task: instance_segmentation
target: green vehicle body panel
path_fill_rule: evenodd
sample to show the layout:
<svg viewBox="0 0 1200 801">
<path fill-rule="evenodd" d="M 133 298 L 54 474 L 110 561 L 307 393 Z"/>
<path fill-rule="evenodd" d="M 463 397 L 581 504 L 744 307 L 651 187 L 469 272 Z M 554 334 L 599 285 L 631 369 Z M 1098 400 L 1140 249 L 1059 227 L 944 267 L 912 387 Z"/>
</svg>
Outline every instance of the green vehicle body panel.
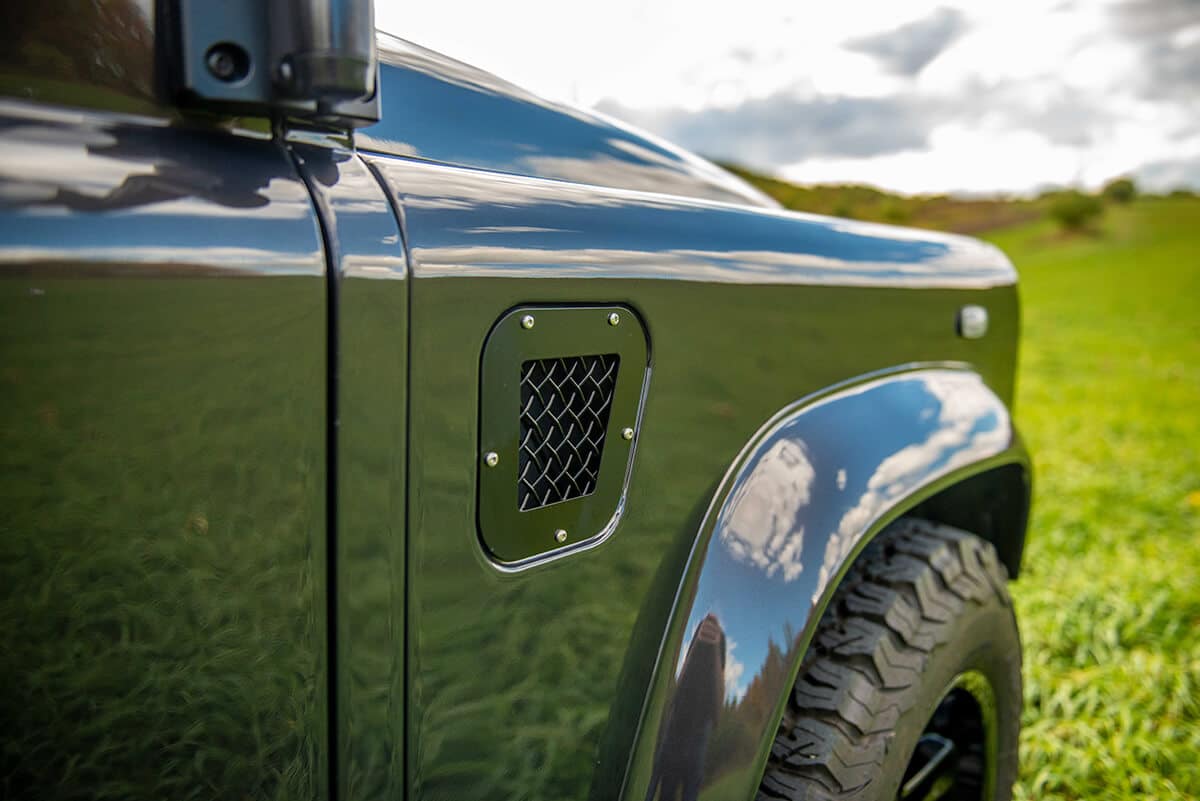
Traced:
<svg viewBox="0 0 1200 801">
<path fill-rule="evenodd" d="M 329 747 L 335 754 L 331 793 L 338 798 L 394 798 L 403 796 L 404 672 L 404 607 L 408 322 L 408 267 L 396 215 L 374 175 L 343 139 L 295 132 L 290 137 L 291 151 L 321 213 L 326 251 L 329 258 L 328 289 L 329 340 L 326 449 L 334 482 L 327 490 L 327 502 L 332 511 L 327 527 L 330 583 L 339 589 L 328 597 L 329 642 L 333 652 L 329 700 L 333 734 Z"/>
<path fill-rule="evenodd" d="M 422 745 L 409 751 L 409 787 L 419 797 L 438 797 L 456 790 L 478 798 L 618 796 L 646 692 L 702 518 L 731 462 L 765 422 L 798 399 L 864 374 L 911 363 L 949 361 L 970 364 L 994 398 L 1011 397 L 1017 303 L 1010 268 L 998 253 L 960 238 L 921 234 L 899 245 L 881 228 L 777 212 L 497 174 L 367 155 L 403 207 L 412 271 L 408 615 L 409 637 L 409 738 Z M 516 574 L 496 570 L 478 546 L 473 507 L 457 501 L 474 493 L 477 468 L 478 358 L 492 323 L 514 305 L 563 303 L 631 305 L 645 321 L 651 345 L 651 385 L 644 410 L 626 508 L 616 532 L 596 549 Z M 970 342 L 954 335 L 955 313 L 964 302 L 986 305 L 996 319 L 993 337 Z M 487 753 L 482 763 L 462 758 Z"/>
<path fill-rule="evenodd" d="M 383 121 L 352 135 L 277 121 L 178 112 L 157 87 L 154 13 L 147 2 L 90 5 L 64 26 L 32 2 L 12 6 L 18 30 L 0 63 L 0 376 L 7 399 L 0 413 L 0 600 L 4 630 L 0 796 L 632 799 L 652 798 L 664 770 L 690 772 L 705 797 L 743 797 L 756 783 L 785 692 L 825 599 L 860 547 L 891 518 L 909 510 L 974 530 L 994 542 L 1012 575 L 1019 569 L 1029 497 L 1029 464 L 1010 417 L 1019 322 L 1015 272 L 999 251 L 970 239 L 784 212 L 746 185 L 693 155 L 594 114 L 545 101 L 479 71 L 387 36 L 380 39 Z M 489 330 L 513 308 L 588 306 L 628 308 L 645 328 L 650 365 L 623 511 L 601 540 L 514 568 L 491 555 L 479 536 L 481 365 Z M 713 614 L 732 644 L 722 658 L 745 671 L 710 677 L 723 707 L 704 722 L 706 737 L 682 742 L 666 722 L 683 706 L 717 709 L 683 678 L 698 619 Z M 908 459 L 914 467 L 837 538 L 833 520 L 869 496 L 871 477 Z M 989 334 L 973 341 L 956 335 L 957 313 L 967 303 L 989 310 Z M 745 520 L 777 520 L 777 544 L 747 543 Z"/>
<path fill-rule="evenodd" d="M 268 138 L 227 132 L 178 131 L 158 123 L 11 105 L 1 112 L 0 178 L 11 201 L 0 210 L 0 362 L 4 376 L 0 481 L 0 621 L 5 647 L 0 651 L 3 795 L 14 798 L 178 797 L 208 786 L 210 796 L 321 796 L 327 770 L 326 531 L 326 277 L 319 227 L 306 189 L 287 154 Z"/>
</svg>

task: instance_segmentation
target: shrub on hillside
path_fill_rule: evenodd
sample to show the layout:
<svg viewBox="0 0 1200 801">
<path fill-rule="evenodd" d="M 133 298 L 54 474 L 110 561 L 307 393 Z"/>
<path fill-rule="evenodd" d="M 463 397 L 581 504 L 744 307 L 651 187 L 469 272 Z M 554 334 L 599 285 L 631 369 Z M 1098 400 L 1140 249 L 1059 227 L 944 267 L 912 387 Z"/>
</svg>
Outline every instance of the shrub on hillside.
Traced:
<svg viewBox="0 0 1200 801">
<path fill-rule="evenodd" d="M 1083 231 L 1089 229 L 1099 218 L 1103 212 L 1103 204 L 1098 197 L 1073 190 L 1068 190 L 1056 194 L 1050 202 L 1049 211 L 1050 217 L 1066 231 Z"/>
<path fill-rule="evenodd" d="M 855 207 L 848 201 L 843 199 L 839 199 L 833 204 L 832 209 L 828 212 L 831 216 L 850 219 L 856 219 Z"/>
<path fill-rule="evenodd" d="M 1121 177 L 1112 180 L 1105 184 L 1101 193 L 1107 201 L 1124 204 L 1131 202 L 1137 196 L 1137 189 L 1133 179 L 1126 177 Z"/>
<path fill-rule="evenodd" d="M 883 204 L 881 215 L 884 221 L 893 224 L 904 224 L 910 221 L 911 216 L 911 212 L 902 202 L 896 201 L 890 201 Z"/>
</svg>

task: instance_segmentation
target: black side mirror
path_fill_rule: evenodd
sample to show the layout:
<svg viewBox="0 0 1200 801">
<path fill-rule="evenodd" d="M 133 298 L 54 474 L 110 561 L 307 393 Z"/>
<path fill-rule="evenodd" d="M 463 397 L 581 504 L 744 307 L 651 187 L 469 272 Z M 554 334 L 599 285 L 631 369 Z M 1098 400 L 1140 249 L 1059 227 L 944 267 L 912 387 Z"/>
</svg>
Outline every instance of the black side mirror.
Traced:
<svg viewBox="0 0 1200 801">
<path fill-rule="evenodd" d="M 181 104 L 240 113 L 268 113 L 309 118 L 346 128 L 377 122 L 380 115 L 376 89 L 377 71 L 373 0 L 172 0 L 168 4 L 175 39 L 172 85 Z"/>
</svg>

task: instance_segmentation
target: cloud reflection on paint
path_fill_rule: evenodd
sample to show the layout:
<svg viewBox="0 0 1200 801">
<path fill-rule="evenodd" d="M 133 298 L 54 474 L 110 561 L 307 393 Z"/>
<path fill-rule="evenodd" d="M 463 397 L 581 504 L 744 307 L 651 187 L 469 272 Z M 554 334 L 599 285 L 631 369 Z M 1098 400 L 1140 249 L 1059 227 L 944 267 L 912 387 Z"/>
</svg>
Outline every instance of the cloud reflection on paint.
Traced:
<svg viewBox="0 0 1200 801">
<path fill-rule="evenodd" d="M 192 129 L 171 129 L 155 121 L 139 124 L 48 109 L 20 110 L 20 116 L 5 118 L 0 104 L 0 125 L 4 126 L 6 148 L 0 156 L 0 212 L 7 217 L 7 246 L 0 255 L 0 278 L 34 273 L 45 277 L 150 276 L 311 275 L 323 273 L 320 243 L 309 194 L 286 158 L 270 142 L 253 135 L 238 136 Z M 391 215 L 387 203 L 379 199 L 365 211 Z M 403 266 L 396 244 L 384 255 Z"/>
<path fill-rule="evenodd" d="M 664 192 L 769 207 L 777 205 L 759 191 L 700 158 L 596 112 L 546 100 L 483 71 L 386 34 L 380 40 L 382 104 L 386 108 L 403 108 L 405 114 L 387 114 L 377 123 L 361 130 L 356 137 L 361 148 L 412 158 L 580 183 Z M 483 129 L 472 121 L 488 120 Z"/>
<path fill-rule="evenodd" d="M 921 377 L 922 388 L 930 397 L 931 405 L 921 411 L 920 417 L 927 418 L 936 413 L 937 424 L 924 441 L 906 446 L 885 459 L 874 469 L 858 502 L 843 514 L 836 530 L 828 537 L 813 600 L 816 604 L 825 589 L 861 538 L 862 532 L 933 472 L 944 474 L 971 462 L 981 453 L 994 453 L 1006 446 L 1012 434 L 1002 423 L 1003 409 L 997 409 L 994 397 L 982 393 L 964 392 L 957 376 L 934 374 Z"/>
<path fill-rule="evenodd" d="M 813 597 L 815 603 L 871 524 L 933 474 L 946 474 L 978 458 L 979 453 L 994 453 L 1006 446 L 1012 433 L 1000 423 L 1004 415 L 991 394 L 963 391 L 963 376 L 952 373 L 932 373 L 903 380 L 919 391 L 920 403 L 911 416 L 928 429 L 927 437 L 882 455 L 876 463 L 842 465 L 837 455 L 819 467 L 827 484 L 835 486 L 846 505 L 832 530 L 813 532 L 825 546 Z M 825 523 L 825 517 L 806 513 L 818 478 L 818 468 L 809 457 L 810 446 L 802 436 L 802 426 L 785 426 L 769 443 L 725 503 L 715 528 L 730 557 L 762 569 L 767 578 L 781 577 L 786 583 L 797 579 L 805 569 L 801 559 L 807 526 Z M 845 398 L 868 396 L 873 389 L 871 385 L 844 393 Z M 841 495 L 847 487 L 860 487 L 858 494 Z"/>
<path fill-rule="evenodd" d="M 737 646 L 737 660 L 728 653 L 724 678 L 727 706 L 718 738 L 721 751 L 707 755 L 704 776 L 735 754 L 758 752 L 761 736 L 770 736 L 774 700 L 784 696 L 806 635 L 839 576 L 870 533 L 923 489 L 967 466 L 983 464 L 1015 449 L 1013 430 L 1004 404 L 973 371 L 937 368 L 887 375 L 784 410 L 734 471 L 723 503 L 702 536 L 711 531 L 687 612 L 688 632 L 709 616 L 717 615 L 728 642 Z M 672 646 L 675 671 L 693 646 L 687 640 Z M 686 688 L 677 687 L 668 702 L 673 708 L 689 704 Z"/>
<path fill-rule="evenodd" d="M 797 512 L 809 502 L 815 471 L 801 444 L 790 440 L 779 440 L 768 449 L 747 481 L 738 487 L 727 506 L 727 515 L 719 526 L 722 539 L 733 557 L 764 569 L 768 578 L 779 575 L 786 581 L 795 580 L 802 570 L 801 554 L 805 527 L 797 524 Z"/>
<path fill-rule="evenodd" d="M 880 286 L 974 287 L 1010 284 L 1015 274 L 1010 263 L 995 247 L 963 237 L 779 211 L 749 210 L 743 207 L 630 190 L 605 190 L 563 182 L 465 171 L 369 156 L 397 190 L 411 229 L 425 232 L 412 243 L 411 252 L 415 273 L 429 277 L 529 277 L 533 266 L 538 278 L 572 278 L 591 273 L 611 277 L 661 278 L 726 283 L 762 282 Z M 642 224 L 650 212 L 660 221 L 653 227 Z"/>
</svg>

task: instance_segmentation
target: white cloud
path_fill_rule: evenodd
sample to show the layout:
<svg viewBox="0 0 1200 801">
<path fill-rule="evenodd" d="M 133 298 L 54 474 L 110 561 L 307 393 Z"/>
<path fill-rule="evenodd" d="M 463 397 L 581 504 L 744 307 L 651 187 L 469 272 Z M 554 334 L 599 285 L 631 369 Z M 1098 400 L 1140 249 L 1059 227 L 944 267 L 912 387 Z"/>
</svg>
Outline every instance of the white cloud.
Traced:
<svg viewBox="0 0 1200 801">
<path fill-rule="evenodd" d="M 726 648 L 726 656 L 724 674 L 724 680 L 726 696 L 740 701 L 747 691 L 748 685 L 743 680 L 745 669 L 744 663 L 734 657 L 733 653 L 737 646 L 737 642 L 728 638 Z"/>
<path fill-rule="evenodd" d="M 619 108 L 651 130 L 711 155 L 777 171 L 797 181 L 858 181 L 903 191 L 1028 191 L 1049 183 L 1097 184 L 1118 173 L 1141 170 L 1150 163 L 1186 165 L 1152 174 L 1194 176 L 1198 170 L 1187 166 L 1199 147 L 1194 120 L 1200 117 L 1200 81 L 1189 80 L 1200 35 L 1200 6 L 1185 0 L 1109 0 L 1051 3 L 1040 0 L 952 0 L 936 6 L 914 0 L 885 3 L 851 0 L 814 8 L 778 0 L 745 0 L 735 6 L 666 0 L 619 0 L 593 7 L 550 0 L 525 0 L 460 8 L 452 4 L 407 4 L 377 0 L 380 27 L 499 74 L 538 93 L 588 106 Z M 813 109 L 878 108 L 863 124 L 878 126 L 882 140 L 895 128 L 895 146 L 865 153 L 861 126 L 841 150 L 843 131 L 825 129 L 807 119 Z M 785 164 L 779 155 L 788 152 L 806 159 Z M 901 106 L 900 116 L 890 120 L 887 110 Z"/>
<path fill-rule="evenodd" d="M 874 84 L 883 73 L 868 57 L 845 50 L 841 44 L 851 37 L 883 31 L 924 15 L 927 4 L 910 0 L 882 4 L 860 1 L 823 6 L 820 11 L 780 0 L 742 0 L 735 11 L 725 4 L 687 2 L 683 0 L 617 0 L 596 6 L 540 0 L 460 6 L 451 3 L 403 4 L 395 0 L 376 0 L 377 23 L 381 29 L 497 73 L 538 93 L 587 105 L 612 97 L 629 107 L 650 108 L 668 105 L 696 109 L 768 94 L 803 83 L 813 91 L 874 95 Z"/>
<path fill-rule="evenodd" d="M 803 526 L 797 526 L 797 513 L 809 500 L 816 473 L 802 446 L 789 439 L 778 439 L 758 460 L 750 475 L 736 490 L 721 513 L 721 538 L 733 558 L 761 567 L 769 578 L 780 573 L 784 581 L 792 581 L 802 573 Z"/>
</svg>

